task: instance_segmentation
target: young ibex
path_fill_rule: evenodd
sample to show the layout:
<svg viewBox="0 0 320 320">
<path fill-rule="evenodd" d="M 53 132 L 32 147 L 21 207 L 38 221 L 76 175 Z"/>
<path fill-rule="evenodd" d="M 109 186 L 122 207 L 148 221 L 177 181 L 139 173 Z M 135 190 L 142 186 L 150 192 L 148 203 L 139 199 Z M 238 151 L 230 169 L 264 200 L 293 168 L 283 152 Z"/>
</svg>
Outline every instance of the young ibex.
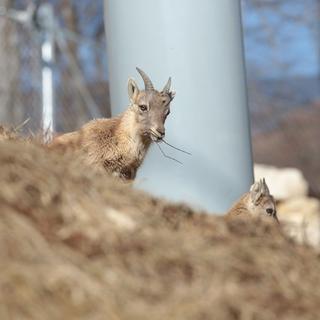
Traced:
<svg viewBox="0 0 320 320">
<path fill-rule="evenodd" d="M 244 194 L 231 208 L 228 212 L 226 216 L 227 218 L 240 217 L 250 217 L 257 218 L 265 216 L 269 216 L 273 218 L 278 222 L 275 201 L 273 197 L 270 193 L 269 189 L 264 179 L 255 183 L 251 186 L 250 191 Z"/>
<path fill-rule="evenodd" d="M 162 91 L 156 91 L 150 79 L 142 70 L 136 68 L 144 81 L 145 89 L 141 91 L 133 79 L 129 79 L 128 84 L 128 91 L 130 102 L 128 109 L 118 116 L 110 119 L 99 119 L 93 120 L 83 126 L 80 130 L 73 132 L 64 134 L 55 138 L 48 147 L 60 147 L 77 151 L 81 151 L 86 162 L 92 165 L 102 166 L 107 171 L 125 180 L 131 180 L 135 178 L 137 170 L 142 163 L 152 141 L 161 141 L 165 135 L 165 129 L 164 124 L 166 119 L 170 112 L 170 104 L 176 93 L 170 89 L 171 85 L 171 77 L 167 82 Z"/>
</svg>

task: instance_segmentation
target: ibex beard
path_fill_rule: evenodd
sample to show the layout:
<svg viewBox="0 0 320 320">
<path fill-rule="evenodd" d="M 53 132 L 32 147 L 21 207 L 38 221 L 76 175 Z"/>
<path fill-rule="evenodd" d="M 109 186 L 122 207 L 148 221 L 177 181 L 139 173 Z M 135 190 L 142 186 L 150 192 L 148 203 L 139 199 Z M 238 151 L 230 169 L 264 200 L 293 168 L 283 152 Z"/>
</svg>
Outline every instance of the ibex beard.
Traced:
<svg viewBox="0 0 320 320">
<path fill-rule="evenodd" d="M 133 79 L 129 79 L 128 84 L 128 91 L 130 103 L 126 111 L 116 117 L 109 119 L 96 119 L 89 122 L 83 126 L 80 130 L 64 134 L 55 138 L 49 145 L 50 148 L 62 147 L 67 150 L 78 151 L 87 163 L 95 166 L 102 167 L 107 171 L 120 178 L 126 180 L 134 180 L 138 169 L 142 163 L 152 142 L 157 142 L 163 139 L 165 135 L 165 121 L 170 112 L 170 104 L 176 94 L 171 89 L 171 78 L 169 78 L 165 86 L 161 91 L 157 91 L 154 87 L 149 77 L 141 69 L 136 68 L 144 82 L 145 88 L 141 91 L 137 84 Z"/>
</svg>

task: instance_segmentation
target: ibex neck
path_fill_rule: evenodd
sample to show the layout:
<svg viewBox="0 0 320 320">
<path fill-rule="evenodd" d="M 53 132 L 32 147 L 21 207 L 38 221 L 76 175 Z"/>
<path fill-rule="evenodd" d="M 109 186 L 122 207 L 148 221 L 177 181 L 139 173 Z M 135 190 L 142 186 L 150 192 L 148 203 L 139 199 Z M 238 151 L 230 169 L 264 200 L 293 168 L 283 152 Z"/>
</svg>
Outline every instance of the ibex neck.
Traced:
<svg viewBox="0 0 320 320">
<path fill-rule="evenodd" d="M 240 215 L 248 212 L 249 196 L 249 195 L 250 194 L 246 193 L 235 203 L 233 205 L 228 212 L 228 214 L 236 215 Z"/>
<path fill-rule="evenodd" d="M 120 115 L 120 121 L 118 129 L 124 139 L 127 139 L 133 143 L 142 143 L 145 147 L 149 147 L 151 141 L 150 137 L 144 134 L 143 130 L 141 130 L 141 126 L 138 120 L 134 111 L 133 112 L 130 108 Z"/>
</svg>

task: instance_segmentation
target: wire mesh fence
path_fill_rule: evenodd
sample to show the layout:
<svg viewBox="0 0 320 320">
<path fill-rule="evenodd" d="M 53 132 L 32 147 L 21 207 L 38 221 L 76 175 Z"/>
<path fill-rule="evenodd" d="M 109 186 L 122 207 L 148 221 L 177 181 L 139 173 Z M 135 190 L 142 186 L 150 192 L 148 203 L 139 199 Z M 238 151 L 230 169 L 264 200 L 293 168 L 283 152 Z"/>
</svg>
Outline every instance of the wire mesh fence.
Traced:
<svg viewBox="0 0 320 320">
<path fill-rule="evenodd" d="M 110 115 L 108 84 L 106 73 L 105 41 L 97 41 L 79 34 L 75 31 L 69 30 L 68 21 L 63 19 L 63 15 L 55 15 L 55 27 L 53 31 L 53 45 L 55 57 L 50 66 L 53 74 L 53 83 L 54 111 L 53 118 L 55 130 L 59 132 L 74 130 L 90 119 Z M 0 71 L 2 75 L 0 82 L 0 115 L 1 123 L 15 126 L 29 118 L 28 124 L 25 129 L 36 132 L 42 128 L 42 117 L 43 107 L 42 94 L 44 85 L 42 75 L 44 64 L 41 54 L 41 48 L 43 40 L 43 31 L 34 18 L 35 12 L 38 8 L 31 2 L 34 12 L 29 20 L 19 20 L 18 13 L 27 13 L 28 7 L 21 7 L 17 1 L 8 11 L 9 1 L 5 1 L 0 9 L 1 14 L 0 19 Z M 104 30 L 99 30 L 103 37 Z M 95 19 L 95 15 L 91 15 L 91 19 Z M 87 23 L 91 23 L 89 15 Z M 54 7 L 55 11 L 60 8 Z"/>
<path fill-rule="evenodd" d="M 0 112 L 2 122 L 12 125 L 16 125 L 28 117 L 33 120 L 29 123 L 34 129 L 40 122 L 39 116 L 41 109 L 41 98 L 40 94 L 41 84 L 41 67 L 39 51 L 36 44 L 36 40 L 28 29 L 24 29 L 9 19 L 0 19 L 0 28 L 1 48 L 0 52 L 1 60 L 0 71 L 1 69 L 0 92 L 1 105 Z"/>
</svg>

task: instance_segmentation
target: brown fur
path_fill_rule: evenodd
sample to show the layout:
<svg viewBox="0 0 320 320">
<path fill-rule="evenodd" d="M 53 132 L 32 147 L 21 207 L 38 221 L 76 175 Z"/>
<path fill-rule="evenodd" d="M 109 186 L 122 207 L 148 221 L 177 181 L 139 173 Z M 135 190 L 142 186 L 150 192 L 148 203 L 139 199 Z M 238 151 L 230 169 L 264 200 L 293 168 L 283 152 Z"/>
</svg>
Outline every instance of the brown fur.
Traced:
<svg viewBox="0 0 320 320">
<path fill-rule="evenodd" d="M 131 180 L 135 178 L 137 171 L 144 159 L 152 141 L 156 141 L 161 140 L 164 136 L 164 123 L 169 112 L 170 103 L 174 96 L 174 92 L 169 91 L 167 84 L 163 91 L 159 92 L 153 89 L 144 90 L 140 91 L 136 83 L 130 78 L 128 85 L 129 98 L 131 103 L 127 110 L 119 116 L 109 119 L 99 119 L 93 120 L 83 126 L 80 130 L 62 135 L 57 137 L 49 144 L 49 148 L 63 148 L 67 150 L 77 151 L 84 159 L 88 164 L 102 167 L 108 172 L 125 180 Z"/>
<path fill-rule="evenodd" d="M 268 188 L 263 178 L 263 180 L 252 185 L 251 190 L 243 195 L 230 209 L 226 214 L 226 218 L 229 219 L 238 217 L 241 218 L 256 218 L 271 217 L 278 221 L 276 211 L 276 207 L 275 202 L 273 197 L 270 193 Z"/>
<path fill-rule="evenodd" d="M 78 131 L 68 133 L 58 137 L 51 143 L 51 147 L 66 147 L 70 150 L 76 151 L 80 151 L 85 160 L 88 164 L 101 166 L 108 172 L 125 179 L 134 179 L 138 168 L 141 164 L 145 156 L 151 142 L 150 137 L 140 137 L 138 130 L 138 125 L 134 120 L 134 114 L 129 110 L 120 116 L 112 119 L 99 119 L 93 120 L 86 124 Z"/>
</svg>

